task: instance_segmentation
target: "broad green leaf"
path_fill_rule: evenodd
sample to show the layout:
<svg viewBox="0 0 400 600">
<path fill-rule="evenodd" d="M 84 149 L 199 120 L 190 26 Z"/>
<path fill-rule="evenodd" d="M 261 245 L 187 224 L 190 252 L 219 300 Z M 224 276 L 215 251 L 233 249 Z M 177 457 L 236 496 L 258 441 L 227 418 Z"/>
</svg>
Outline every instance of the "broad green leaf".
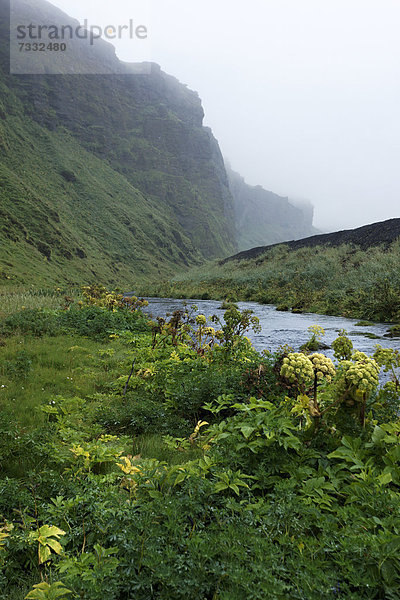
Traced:
<svg viewBox="0 0 400 600">
<path fill-rule="evenodd" d="M 160 498 L 162 497 L 162 493 L 157 490 L 149 490 L 148 493 L 151 498 L 156 499 Z"/>
<path fill-rule="evenodd" d="M 397 570 L 394 566 L 392 561 L 390 560 L 385 560 L 381 567 L 381 571 L 384 581 L 389 585 L 393 585 L 396 580 L 397 576 Z"/>
<path fill-rule="evenodd" d="M 375 426 L 371 439 L 372 439 L 373 444 L 377 444 L 382 441 L 385 436 L 386 436 L 386 432 L 380 427 L 379 426 Z"/>
<path fill-rule="evenodd" d="M 178 474 L 174 483 L 174 487 L 175 486 L 184 481 L 186 477 L 186 473 L 182 472 Z"/>
<path fill-rule="evenodd" d="M 247 426 L 242 426 L 241 429 L 241 431 L 245 438 L 247 439 L 253 434 L 256 429 L 255 427 Z"/>
<path fill-rule="evenodd" d="M 378 478 L 379 482 L 383 485 L 386 485 L 393 481 L 392 476 L 393 475 L 389 472 L 384 472 L 386 473 L 382 473 Z"/>
<path fill-rule="evenodd" d="M 69 589 L 65 588 L 63 582 L 56 582 L 50 585 L 46 582 L 42 582 L 33 586 L 34 589 L 29 592 L 25 597 L 25 600 L 55 600 L 64 596 L 68 595 L 72 593 Z"/>
<path fill-rule="evenodd" d="M 225 490 L 228 488 L 228 484 L 227 484 L 223 482 L 219 482 L 215 484 L 214 489 L 217 494 L 219 492 Z"/>
</svg>

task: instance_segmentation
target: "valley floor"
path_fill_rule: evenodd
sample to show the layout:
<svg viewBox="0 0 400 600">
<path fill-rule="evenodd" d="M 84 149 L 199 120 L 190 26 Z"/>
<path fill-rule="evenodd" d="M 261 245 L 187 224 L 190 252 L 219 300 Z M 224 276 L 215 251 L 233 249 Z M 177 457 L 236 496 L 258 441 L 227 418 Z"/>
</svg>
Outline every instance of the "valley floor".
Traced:
<svg viewBox="0 0 400 600">
<path fill-rule="evenodd" d="M 152 322 L 140 312 L 142 303 L 134 297 L 130 302 L 97 286 L 89 286 L 75 302 L 59 293 L 35 296 L 39 306 L 5 310 L 0 322 L 0 598 L 6 600 L 69 598 L 120 600 L 236 600 L 255 599 L 342 600 L 395 598 L 400 582 L 400 456 L 398 451 L 400 386 L 398 377 L 399 353 L 380 350 L 373 358 L 353 351 L 345 335 L 337 339 L 334 362 L 319 354 L 310 354 L 315 330 L 304 353 L 293 353 L 286 348 L 272 355 L 255 352 L 245 333 L 258 327 L 257 318 L 228 304 L 223 321 L 186 311 Z M 378 371 L 390 371 L 390 382 L 378 389 Z"/>
<path fill-rule="evenodd" d="M 235 301 L 253 301 L 278 306 L 280 310 L 336 315 L 352 318 L 395 323 L 400 322 L 400 242 L 396 241 L 388 247 L 372 246 L 366 249 L 346 244 L 336 247 L 301 247 L 301 242 L 294 242 L 294 249 L 284 244 L 267 249 L 259 255 L 252 256 L 251 251 L 234 258 L 208 264 L 175 277 L 172 281 L 144 287 L 139 291 L 149 296 L 212 299 Z"/>
</svg>

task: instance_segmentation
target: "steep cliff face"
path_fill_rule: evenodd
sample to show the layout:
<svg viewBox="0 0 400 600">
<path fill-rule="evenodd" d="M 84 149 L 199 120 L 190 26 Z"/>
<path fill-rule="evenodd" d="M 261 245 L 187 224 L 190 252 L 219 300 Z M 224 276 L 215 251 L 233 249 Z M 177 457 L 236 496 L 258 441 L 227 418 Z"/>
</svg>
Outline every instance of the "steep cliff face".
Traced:
<svg viewBox="0 0 400 600">
<path fill-rule="evenodd" d="M 48 54 L 30 56 L 31 75 L 9 75 L 9 0 L 0 0 L 0 274 L 22 282 L 80 281 L 94 279 L 120 284 L 133 280 L 165 278 L 179 270 L 211 258 L 229 256 L 238 250 L 312 235 L 312 209 L 295 207 L 289 201 L 261 188 L 248 186 L 242 177 L 228 169 L 227 173 L 219 146 L 210 129 L 203 126 L 204 113 L 199 96 L 173 77 L 164 73 L 158 65 L 147 63 L 132 64 L 119 61 L 111 44 L 98 39 L 93 46 L 77 38 L 68 41 L 68 51 L 56 59 L 60 73 L 86 73 L 50 75 L 53 57 Z M 75 28 L 80 24 L 45 0 L 12 0 L 17 22 L 66 25 Z"/>
<path fill-rule="evenodd" d="M 203 259 L 230 254 L 236 249 L 233 208 L 221 152 L 210 130 L 202 125 L 204 115 L 199 96 L 154 65 L 146 65 L 142 75 L 135 66 L 119 62 L 112 47 L 101 40 L 96 48 L 98 64 L 91 63 L 95 72 L 101 66 L 109 70 L 109 75 L 10 75 L 7 42 L 9 22 L 8 1 L 0 0 L 1 47 L 0 52 L 0 163 L 1 199 L 0 256 L 6 275 L 22 281 L 35 280 L 34 268 L 47 282 L 61 277 L 72 282 L 90 276 L 113 281 L 166 275 Z M 17 4 L 25 18 L 39 10 L 41 18 L 53 23 L 75 22 L 43 0 L 20 0 Z M 68 44 L 77 44 L 76 54 L 68 59 L 87 63 L 88 59 L 75 39 Z"/>
<path fill-rule="evenodd" d="M 31 98 L 27 114 L 38 123 L 51 130 L 64 126 L 85 149 L 106 162 L 149 199 L 164 208 L 205 258 L 224 255 L 232 246 L 234 223 L 228 186 L 221 154 L 210 130 L 202 126 L 204 114 L 199 97 L 170 76 L 164 74 L 157 65 L 152 65 L 149 75 L 68 76 L 32 77 L 29 91 Z"/>
<path fill-rule="evenodd" d="M 313 228 L 313 209 L 312 205 L 294 206 L 289 200 L 266 190 L 260 186 L 249 186 L 242 177 L 231 169 L 229 165 L 226 165 L 230 189 L 233 199 L 238 245 L 240 250 L 247 250 L 254 247 L 267 245 L 300 238 L 312 235 L 318 231 Z"/>
</svg>

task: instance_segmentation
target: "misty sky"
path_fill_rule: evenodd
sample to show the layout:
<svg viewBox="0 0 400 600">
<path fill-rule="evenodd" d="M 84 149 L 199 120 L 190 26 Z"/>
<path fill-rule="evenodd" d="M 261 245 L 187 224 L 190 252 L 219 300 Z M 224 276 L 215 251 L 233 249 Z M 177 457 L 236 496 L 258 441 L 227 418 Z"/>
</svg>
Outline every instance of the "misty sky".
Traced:
<svg viewBox="0 0 400 600">
<path fill-rule="evenodd" d="M 397 0 L 248 0 L 242 3 L 229 0 L 79 0 L 51 0 L 54 4 L 81 21 L 85 19 L 100 25 L 125 23 L 129 19 L 149 27 L 148 42 L 114 41 L 119 58 L 129 61 L 152 59 L 200 94 L 206 114 L 205 124 L 211 126 L 225 156 L 250 184 L 262 184 L 267 189 L 294 199 L 307 199 L 316 206 L 315 225 L 325 230 L 356 226 L 393 217 L 400 217 L 400 4 Z"/>
</svg>

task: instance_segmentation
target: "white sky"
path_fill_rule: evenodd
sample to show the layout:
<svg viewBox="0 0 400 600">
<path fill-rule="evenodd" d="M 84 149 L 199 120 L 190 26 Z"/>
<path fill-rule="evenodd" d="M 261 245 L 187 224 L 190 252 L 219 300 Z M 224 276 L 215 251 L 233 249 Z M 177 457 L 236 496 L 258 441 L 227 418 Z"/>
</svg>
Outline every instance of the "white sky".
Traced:
<svg viewBox="0 0 400 600">
<path fill-rule="evenodd" d="M 125 40 L 113 42 L 121 59 L 130 61 L 151 59 L 200 94 L 206 113 L 206 124 L 212 127 L 224 154 L 250 184 L 259 184 L 281 195 L 310 200 L 316 207 L 315 225 L 326 230 L 356 226 L 400 215 L 400 0 L 249 0 L 242 2 L 231 0 L 84 0 L 52 0 L 53 4 L 81 21 L 87 18 L 92 25 L 123 24 L 131 18 L 139 25 L 144 23 L 149 29 L 149 42 Z"/>
</svg>

